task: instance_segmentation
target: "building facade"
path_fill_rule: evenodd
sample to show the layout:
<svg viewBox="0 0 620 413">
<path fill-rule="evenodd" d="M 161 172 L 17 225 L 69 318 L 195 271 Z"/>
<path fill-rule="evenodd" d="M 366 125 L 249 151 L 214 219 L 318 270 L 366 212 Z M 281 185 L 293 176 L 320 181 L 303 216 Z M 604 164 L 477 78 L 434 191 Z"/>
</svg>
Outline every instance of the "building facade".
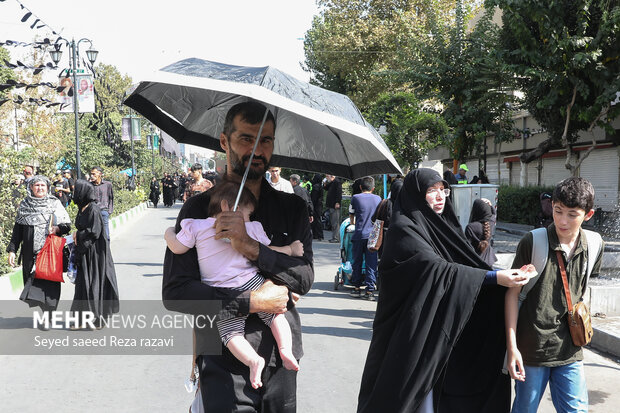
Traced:
<svg viewBox="0 0 620 413">
<path fill-rule="evenodd" d="M 571 171 L 565 168 L 566 152 L 564 148 L 552 150 L 528 164 L 521 163 L 519 154 L 533 149 L 548 137 L 547 132 L 525 111 L 514 116 L 515 128 L 515 138 L 512 142 L 496 143 L 492 136 L 486 139 L 486 173 L 491 183 L 521 186 L 553 186 L 561 180 L 571 176 Z M 615 134 L 611 135 L 599 128 L 593 131 L 596 142 L 595 148 L 583 162 L 577 171 L 577 175 L 590 180 L 595 188 L 595 208 L 600 208 L 604 211 L 612 211 L 618 209 L 620 174 L 620 119 L 616 119 L 614 124 Z M 582 131 L 577 142 L 570 146 L 571 163 L 574 165 L 592 145 L 592 134 Z M 452 168 L 452 157 L 444 146 L 429 152 L 428 159 L 440 161 L 444 166 L 444 170 Z M 465 161 L 469 169 L 467 176 L 471 180 L 475 175 L 479 175 L 479 169 L 484 168 L 484 153 L 481 149 L 479 156 L 472 156 Z"/>
</svg>

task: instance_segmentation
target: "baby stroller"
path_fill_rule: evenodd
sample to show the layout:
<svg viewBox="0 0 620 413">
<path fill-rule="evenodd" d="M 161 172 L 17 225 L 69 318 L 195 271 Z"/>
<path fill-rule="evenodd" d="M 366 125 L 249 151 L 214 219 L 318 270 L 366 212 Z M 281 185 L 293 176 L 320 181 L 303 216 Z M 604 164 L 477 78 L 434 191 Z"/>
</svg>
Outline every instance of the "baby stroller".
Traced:
<svg viewBox="0 0 620 413">
<path fill-rule="evenodd" d="M 338 290 L 339 286 L 351 286 L 353 254 L 352 241 L 353 234 L 355 230 L 355 226 L 350 224 L 350 219 L 346 218 L 342 223 L 340 227 L 340 246 L 341 264 L 338 269 L 334 279 L 334 290 Z M 365 274 L 365 265 L 362 263 L 362 274 Z"/>
</svg>

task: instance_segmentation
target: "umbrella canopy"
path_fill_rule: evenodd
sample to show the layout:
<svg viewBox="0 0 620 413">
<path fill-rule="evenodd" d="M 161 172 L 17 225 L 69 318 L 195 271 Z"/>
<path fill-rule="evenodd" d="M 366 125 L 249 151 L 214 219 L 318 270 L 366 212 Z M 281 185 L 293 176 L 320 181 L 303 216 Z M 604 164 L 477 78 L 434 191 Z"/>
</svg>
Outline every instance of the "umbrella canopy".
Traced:
<svg viewBox="0 0 620 413">
<path fill-rule="evenodd" d="M 385 143 L 377 132 L 363 117 L 358 109 L 347 96 L 326 90 L 299 80 L 272 67 L 248 67 L 234 66 L 192 58 L 177 62 L 158 71 L 152 80 L 140 82 L 125 101 L 126 105 L 136 110 L 180 143 L 186 143 L 221 151 L 219 137 L 222 131 L 226 114 L 233 105 L 248 100 L 259 100 L 272 111 L 276 120 L 275 142 L 271 165 L 332 174 L 352 179 L 367 175 L 386 173 L 401 173 L 399 166 Z"/>
</svg>

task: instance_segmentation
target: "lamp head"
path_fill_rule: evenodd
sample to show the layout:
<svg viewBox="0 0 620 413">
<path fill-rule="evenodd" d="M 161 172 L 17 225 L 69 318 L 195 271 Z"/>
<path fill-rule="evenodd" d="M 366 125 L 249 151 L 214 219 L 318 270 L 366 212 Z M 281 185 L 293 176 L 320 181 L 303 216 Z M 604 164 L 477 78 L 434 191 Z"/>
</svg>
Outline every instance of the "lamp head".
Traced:
<svg viewBox="0 0 620 413">
<path fill-rule="evenodd" d="M 93 48 L 92 45 L 91 46 L 86 52 L 87 57 L 92 66 L 92 63 L 93 65 L 98 55 L 98 51 Z"/>
<path fill-rule="evenodd" d="M 61 50 L 55 48 L 49 52 L 51 58 L 55 65 L 59 65 L 58 64 L 60 61 L 62 55 L 62 51 L 59 51 Z"/>
</svg>

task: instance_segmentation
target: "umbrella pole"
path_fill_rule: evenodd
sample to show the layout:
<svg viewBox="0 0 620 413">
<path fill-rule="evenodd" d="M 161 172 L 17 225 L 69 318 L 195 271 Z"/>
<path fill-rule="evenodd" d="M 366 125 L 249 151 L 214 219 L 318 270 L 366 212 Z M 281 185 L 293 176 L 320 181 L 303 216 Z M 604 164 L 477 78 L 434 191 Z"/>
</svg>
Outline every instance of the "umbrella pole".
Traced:
<svg viewBox="0 0 620 413">
<path fill-rule="evenodd" d="M 248 164 L 244 173 L 240 186 L 239 191 L 237 195 L 233 209 L 233 212 L 237 210 L 238 205 L 244 185 L 247 179 L 249 172 L 258 143 L 259 143 L 262 132 L 269 110 L 267 107 L 266 110 L 254 144 L 252 152 L 249 159 Z"/>
</svg>

